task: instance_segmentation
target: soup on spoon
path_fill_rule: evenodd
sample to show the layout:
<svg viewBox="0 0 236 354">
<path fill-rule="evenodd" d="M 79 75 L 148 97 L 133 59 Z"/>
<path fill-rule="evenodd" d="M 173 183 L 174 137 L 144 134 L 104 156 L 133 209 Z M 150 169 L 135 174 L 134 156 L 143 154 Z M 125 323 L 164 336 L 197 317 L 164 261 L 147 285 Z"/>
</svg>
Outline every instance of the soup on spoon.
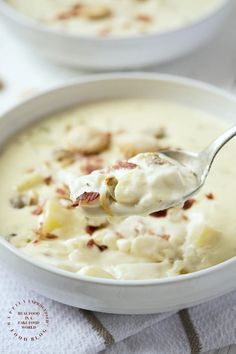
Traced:
<svg viewBox="0 0 236 354">
<path fill-rule="evenodd" d="M 197 187 L 197 178 L 194 172 L 182 164 L 162 154 L 151 152 L 149 153 L 141 153 L 132 158 L 127 161 L 121 161 L 108 168 L 97 170 L 88 175 L 82 176 L 76 179 L 71 186 L 71 196 L 74 207 L 81 207 L 87 216 L 100 216 L 105 214 L 112 216 L 145 215 L 168 208 L 176 204 Z"/>
<path fill-rule="evenodd" d="M 207 148 L 198 153 L 184 151 L 172 150 L 165 152 L 165 154 L 159 154 L 155 152 L 150 153 L 141 153 L 127 161 L 119 162 L 107 169 L 96 171 L 89 176 L 84 176 L 79 178 L 73 187 L 72 198 L 76 195 L 73 206 L 82 206 L 87 215 L 94 216 L 105 213 L 111 216 L 125 216 L 135 214 L 148 215 L 148 214 L 175 206 L 184 202 L 201 188 L 205 181 L 215 157 L 224 145 L 236 135 L 236 124 L 215 139 Z"/>
</svg>

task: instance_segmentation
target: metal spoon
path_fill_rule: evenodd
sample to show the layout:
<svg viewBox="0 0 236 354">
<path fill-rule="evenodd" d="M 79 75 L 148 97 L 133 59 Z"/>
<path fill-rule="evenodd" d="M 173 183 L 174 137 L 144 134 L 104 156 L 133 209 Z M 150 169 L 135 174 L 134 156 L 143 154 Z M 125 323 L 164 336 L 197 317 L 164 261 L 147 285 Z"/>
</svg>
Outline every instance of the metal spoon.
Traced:
<svg viewBox="0 0 236 354">
<path fill-rule="evenodd" d="M 184 196 L 182 201 L 178 201 L 175 205 L 190 198 L 203 186 L 205 182 L 213 162 L 216 156 L 223 146 L 236 135 L 236 125 L 235 125 L 229 129 L 222 134 L 216 139 L 206 148 L 202 152 L 197 153 L 186 151 L 172 150 L 164 151 L 161 153 L 187 167 L 195 173 L 197 178 L 197 183 L 195 189 L 191 191 L 186 195 Z M 172 204 L 170 207 L 174 206 Z"/>
</svg>

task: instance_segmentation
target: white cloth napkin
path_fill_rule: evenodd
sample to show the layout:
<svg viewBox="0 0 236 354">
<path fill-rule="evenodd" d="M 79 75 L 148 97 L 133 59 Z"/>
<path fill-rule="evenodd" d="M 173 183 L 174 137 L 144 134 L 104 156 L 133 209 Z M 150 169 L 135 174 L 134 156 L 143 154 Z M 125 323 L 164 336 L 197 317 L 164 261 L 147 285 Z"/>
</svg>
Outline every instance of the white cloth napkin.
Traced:
<svg viewBox="0 0 236 354">
<path fill-rule="evenodd" d="M 26 354 L 30 353 L 45 354 L 92 354 L 100 352 L 114 354 L 173 354 L 197 353 L 219 348 L 236 343 L 236 291 L 215 300 L 177 313 L 169 313 L 150 315 L 113 315 L 83 310 L 61 304 L 44 297 L 21 285 L 17 277 L 2 267 L 0 267 L 0 354 Z M 48 313 L 49 321 L 46 334 L 38 340 L 32 341 L 24 341 L 14 336 L 8 322 L 9 312 L 13 306 L 12 314 L 17 318 L 17 310 L 13 305 L 30 299 L 37 301 L 42 304 Z"/>
</svg>

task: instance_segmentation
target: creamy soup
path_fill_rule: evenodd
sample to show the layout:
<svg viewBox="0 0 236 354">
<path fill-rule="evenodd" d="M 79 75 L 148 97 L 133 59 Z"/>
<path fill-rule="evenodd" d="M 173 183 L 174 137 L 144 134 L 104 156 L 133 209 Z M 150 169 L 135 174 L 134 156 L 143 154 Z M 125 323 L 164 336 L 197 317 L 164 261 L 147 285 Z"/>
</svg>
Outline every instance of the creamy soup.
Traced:
<svg viewBox="0 0 236 354">
<path fill-rule="evenodd" d="M 188 25 L 200 18 L 206 15 L 220 4 L 223 0 L 121 0 L 42 0 L 7 0 L 7 2 L 20 12 L 50 27 L 71 33 L 87 35 L 98 35 L 102 36 L 113 35 L 134 35 L 153 32 L 159 32 Z"/>
<path fill-rule="evenodd" d="M 203 112 L 174 103 L 151 99 L 121 99 L 82 105 L 72 110 L 48 118 L 35 124 L 11 139 L 1 153 L 0 162 L 1 175 L 0 192 L 0 232 L 9 242 L 31 258 L 77 274 L 116 279 L 146 279 L 168 277 L 191 272 L 206 268 L 230 258 L 236 254 L 236 220 L 234 203 L 236 172 L 236 168 L 233 163 L 236 152 L 236 142 L 232 141 L 224 148 L 215 161 L 205 186 L 195 198 L 189 200 L 181 207 L 158 211 L 147 216 L 131 215 L 125 219 L 111 222 L 105 217 L 85 216 L 81 209 L 73 207 L 68 186 L 82 176 L 132 158 L 137 154 L 175 148 L 197 151 L 203 148 L 226 128 L 225 123 Z"/>
<path fill-rule="evenodd" d="M 141 215 L 146 216 L 153 212 L 163 210 L 181 204 L 186 197 L 196 189 L 198 182 L 196 174 L 186 166 L 183 165 L 165 155 L 154 152 L 146 152 L 137 155 L 127 161 L 120 161 L 111 166 L 102 170 L 97 170 L 87 175 L 72 180 L 69 186 L 71 198 L 73 202 L 73 207 L 78 207 L 83 208 L 84 213 L 88 216 L 92 216 L 107 215 L 113 217 L 124 217 L 130 215 Z"/>
</svg>

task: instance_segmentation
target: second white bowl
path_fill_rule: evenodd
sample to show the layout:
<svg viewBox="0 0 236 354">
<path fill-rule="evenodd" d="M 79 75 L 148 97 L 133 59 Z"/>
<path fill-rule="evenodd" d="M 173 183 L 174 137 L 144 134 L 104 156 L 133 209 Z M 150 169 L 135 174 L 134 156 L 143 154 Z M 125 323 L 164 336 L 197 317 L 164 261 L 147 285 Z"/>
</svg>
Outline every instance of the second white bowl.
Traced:
<svg viewBox="0 0 236 354">
<path fill-rule="evenodd" d="M 220 26 L 228 13 L 230 6 L 230 0 L 224 0 L 214 9 L 204 17 L 200 18 L 190 25 L 181 28 L 160 33 L 153 33 L 140 36 L 124 37 L 111 37 L 104 38 L 96 36 L 87 36 L 73 35 L 50 29 L 22 15 L 9 6 L 4 0 L 0 0 L 0 13 L 8 26 L 21 40 L 38 54 L 43 56 L 58 63 L 87 70 L 102 70 L 133 69 L 164 62 L 184 54 L 198 47 L 211 38 L 212 36 Z"/>
</svg>

